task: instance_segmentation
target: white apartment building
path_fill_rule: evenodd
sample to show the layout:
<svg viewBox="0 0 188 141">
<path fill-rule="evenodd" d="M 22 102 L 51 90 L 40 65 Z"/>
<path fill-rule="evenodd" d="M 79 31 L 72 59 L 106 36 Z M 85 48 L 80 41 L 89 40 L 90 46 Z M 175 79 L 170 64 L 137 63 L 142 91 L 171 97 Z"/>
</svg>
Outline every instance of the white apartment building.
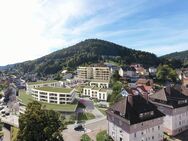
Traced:
<svg viewBox="0 0 188 141">
<path fill-rule="evenodd" d="M 97 80 L 93 80 L 89 83 L 91 87 L 92 86 L 95 86 L 101 88 L 105 88 L 105 89 L 109 88 L 109 81 L 101 80 L 102 81 Z"/>
<path fill-rule="evenodd" d="M 188 96 L 186 96 L 178 90 L 172 87 L 166 87 L 155 93 L 150 95 L 151 102 L 157 106 L 159 110 L 165 114 L 163 126 L 164 126 L 164 132 L 166 132 L 168 134 L 173 136 L 178 134 L 188 129 Z"/>
<path fill-rule="evenodd" d="M 107 98 L 109 91 L 108 89 L 101 88 L 94 86 L 85 86 L 83 89 L 83 96 L 88 96 L 88 97 L 97 99 L 101 101 L 106 101 L 107 99 Z"/>
<path fill-rule="evenodd" d="M 87 80 L 93 79 L 96 80 L 110 80 L 111 74 L 110 68 L 108 67 L 78 67 L 77 71 L 78 75 L 78 79 Z"/>
<path fill-rule="evenodd" d="M 145 99 L 140 95 L 127 95 L 129 96 L 125 96 L 125 98 L 115 104 L 107 110 L 107 115 L 108 127 L 107 131 L 114 141 L 163 141 L 163 120 L 164 114 L 159 111 L 154 105 Z"/>
<path fill-rule="evenodd" d="M 36 88 L 32 88 L 31 93 L 32 96 L 35 100 L 43 102 L 58 104 L 71 104 L 75 99 L 76 93 L 74 89 L 69 88 L 65 88 L 49 87 L 40 87 Z"/>
<path fill-rule="evenodd" d="M 47 87 L 60 87 L 61 83 L 60 82 L 55 80 L 50 80 L 52 81 L 44 81 L 30 82 L 26 83 L 26 89 L 27 93 L 31 93 L 32 92 L 32 88 Z"/>
</svg>

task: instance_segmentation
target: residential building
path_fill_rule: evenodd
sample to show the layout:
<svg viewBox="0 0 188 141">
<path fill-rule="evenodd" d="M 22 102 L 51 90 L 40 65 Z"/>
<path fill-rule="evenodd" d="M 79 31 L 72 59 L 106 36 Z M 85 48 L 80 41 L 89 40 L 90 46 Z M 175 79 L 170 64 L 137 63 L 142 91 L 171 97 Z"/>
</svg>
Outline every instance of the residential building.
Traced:
<svg viewBox="0 0 188 141">
<path fill-rule="evenodd" d="M 110 90 L 102 88 L 101 88 L 94 86 L 85 86 L 83 89 L 83 96 L 88 96 L 88 97 L 96 99 L 100 101 L 107 101 L 107 97 L 110 92 L 111 94 Z"/>
<path fill-rule="evenodd" d="M 116 103 L 111 107 L 107 110 L 107 115 L 108 127 L 107 131 L 114 141 L 163 141 L 163 126 L 162 128 L 164 114 L 159 111 L 156 106 L 145 99 L 140 95 L 134 95 L 128 94 L 130 95 L 125 96 L 122 100 Z"/>
<path fill-rule="evenodd" d="M 38 101 L 50 103 L 59 104 L 71 104 L 75 99 L 76 93 L 74 89 L 69 88 L 65 88 L 49 87 L 40 87 L 36 88 L 32 88 L 31 94 L 34 99 Z"/>
<path fill-rule="evenodd" d="M 78 75 L 78 79 L 87 80 L 93 79 L 96 80 L 110 80 L 111 75 L 111 71 L 110 71 L 109 67 L 79 67 L 77 70 Z"/>
<path fill-rule="evenodd" d="M 31 93 L 32 92 L 32 88 L 47 87 L 60 87 L 60 82 L 55 80 L 51 80 L 49 81 L 44 81 L 30 82 L 26 83 L 26 89 L 27 93 Z"/>
<path fill-rule="evenodd" d="M 151 67 L 148 69 L 150 74 L 153 75 L 155 75 L 157 71 L 157 68 L 153 67 Z"/>
<path fill-rule="evenodd" d="M 153 80 L 151 79 L 141 78 L 137 80 L 136 83 L 137 86 L 152 86 L 153 84 Z"/>
<path fill-rule="evenodd" d="M 91 80 L 89 84 L 91 85 L 89 86 L 95 86 L 101 88 L 105 88 L 105 89 L 109 88 L 109 81 L 103 80 Z"/>
<path fill-rule="evenodd" d="M 150 95 L 149 97 L 152 103 L 156 105 L 160 111 L 164 113 L 166 115 L 164 119 L 163 128 L 164 126 L 164 131 L 168 134 L 173 136 L 178 134 L 188 129 L 188 96 L 187 96 L 180 91 L 176 89 L 173 87 L 168 86 L 160 90 L 155 93 Z"/>
<path fill-rule="evenodd" d="M 144 65 L 138 64 L 134 64 L 130 66 L 135 68 L 137 74 L 140 75 L 148 75 L 148 74 L 147 70 L 142 66 Z"/>
<path fill-rule="evenodd" d="M 136 76 L 136 69 L 134 67 L 124 66 L 125 67 L 121 67 L 119 70 L 119 75 L 122 77 L 132 77 Z"/>
</svg>

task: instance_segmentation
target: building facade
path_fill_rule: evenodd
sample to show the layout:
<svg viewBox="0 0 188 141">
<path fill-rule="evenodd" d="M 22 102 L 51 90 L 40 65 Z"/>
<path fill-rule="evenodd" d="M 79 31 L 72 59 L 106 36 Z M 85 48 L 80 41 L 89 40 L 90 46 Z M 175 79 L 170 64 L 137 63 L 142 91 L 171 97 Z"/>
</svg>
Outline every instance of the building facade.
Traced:
<svg viewBox="0 0 188 141">
<path fill-rule="evenodd" d="M 109 67 L 78 67 L 77 72 L 78 79 L 87 80 L 93 79 L 96 80 L 110 80 L 111 75 L 111 71 L 110 71 Z"/>
<path fill-rule="evenodd" d="M 75 99 L 76 93 L 74 89 L 68 88 L 63 88 L 47 87 L 39 87 L 37 88 L 33 88 L 32 87 L 31 94 L 34 99 L 38 101 L 50 103 L 57 104 L 71 104 Z"/>
<path fill-rule="evenodd" d="M 185 95 L 180 91 L 174 88 L 169 86 L 169 87 L 164 88 L 159 91 L 155 93 L 150 95 L 150 98 L 151 102 L 157 106 L 159 110 L 165 114 L 163 126 L 164 126 L 164 132 L 166 132 L 168 134 L 173 136 L 178 134 L 188 129 L 188 96 Z"/>
<path fill-rule="evenodd" d="M 97 87 L 106 89 L 109 88 L 109 81 L 96 81 L 92 80 L 89 84 L 91 85 L 89 86 L 96 86 Z"/>
<path fill-rule="evenodd" d="M 114 141 L 162 141 L 163 139 L 163 126 L 162 128 L 164 114 L 159 111 L 154 105 L 142 97 L 142 96 L 138 95 L 132 96 L 134 95 L 127 95 L 129 96 L 125 96 L 125 98 L 115 104 L 107 110 L 108 129 L 107 131 Z"/>
<path fill-rule="evenodd" d="M 83 96 L 85 96 L 96 99 L 100 101 L 107 101 L 108 94 L 110 93 L 108 89 L 101 88 L 94 86 L 85 86 L 83 89 Z"/>
</svg>

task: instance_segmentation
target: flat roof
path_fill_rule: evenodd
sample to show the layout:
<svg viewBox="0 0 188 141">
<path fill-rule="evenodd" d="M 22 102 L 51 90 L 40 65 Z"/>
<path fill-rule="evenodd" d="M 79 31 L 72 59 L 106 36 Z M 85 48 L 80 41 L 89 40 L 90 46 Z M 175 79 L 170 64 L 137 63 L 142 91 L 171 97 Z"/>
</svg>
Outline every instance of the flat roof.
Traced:
<svg viewBox="0 0 188 141">
<path fill-rule="evenodd" d="M 52 87 L 41 87 L 37 88 L 34 89 L 38 90 L 45 91 L 47 92 L 51 92 L 64 93 L 69 93 L 74 89 L 70 88 L 66 88 Z"/>
<path fill-rule="evenodd" d="M 109 80 L 94 80 L 94 79 L 90 81 L 90 83 L 94 82 L 92 83 L 100 82 L 109 83 Z"/>
<path fill-rule="evenodd" d="M 43 84 L 51 83 L 55 82 L 59 82 L 56 80 L 50 80 L 48 81 L 41 81 L 33 82 L 29 82 L 26 84 L 30 85 Z"/>
<path fill-rule="evenodd" d="M 76 110 L 77 104 L 54 104 L 43 102 L 37 101 L 43 105 L 41 106 L 45 106 L 46 109 L 51 110 L 59 111 L 70 112 L 74 112 Z M 27 106 L 27 104 L 33 101 L 34 101 L 34 99 L 31 94 L 27 94 L 25 90 L 20 90 L 19 92 L 19 96 L 16 97 L 21 101 L 21 103 L 26 106 Z"/>
</svg>

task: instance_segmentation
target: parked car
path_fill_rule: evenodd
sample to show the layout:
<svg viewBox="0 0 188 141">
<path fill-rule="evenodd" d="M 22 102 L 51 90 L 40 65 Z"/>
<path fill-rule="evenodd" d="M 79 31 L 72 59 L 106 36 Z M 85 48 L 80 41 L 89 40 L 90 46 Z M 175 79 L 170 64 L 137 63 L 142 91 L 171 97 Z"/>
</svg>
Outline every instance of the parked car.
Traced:
<svg viewBox="0 0 188 141">
<path fill-rule="evenodd" d="M 5 113 L 6 116 L 9 116 L 11 114 L 9 113 Z"/>
<path fill-rule="evenodd" d="M 85 130 L 83 126 L 80 124 L 76 125 L 74 128 L 74 130 L 79 131 L 84 131 Z"/>
</svg>

